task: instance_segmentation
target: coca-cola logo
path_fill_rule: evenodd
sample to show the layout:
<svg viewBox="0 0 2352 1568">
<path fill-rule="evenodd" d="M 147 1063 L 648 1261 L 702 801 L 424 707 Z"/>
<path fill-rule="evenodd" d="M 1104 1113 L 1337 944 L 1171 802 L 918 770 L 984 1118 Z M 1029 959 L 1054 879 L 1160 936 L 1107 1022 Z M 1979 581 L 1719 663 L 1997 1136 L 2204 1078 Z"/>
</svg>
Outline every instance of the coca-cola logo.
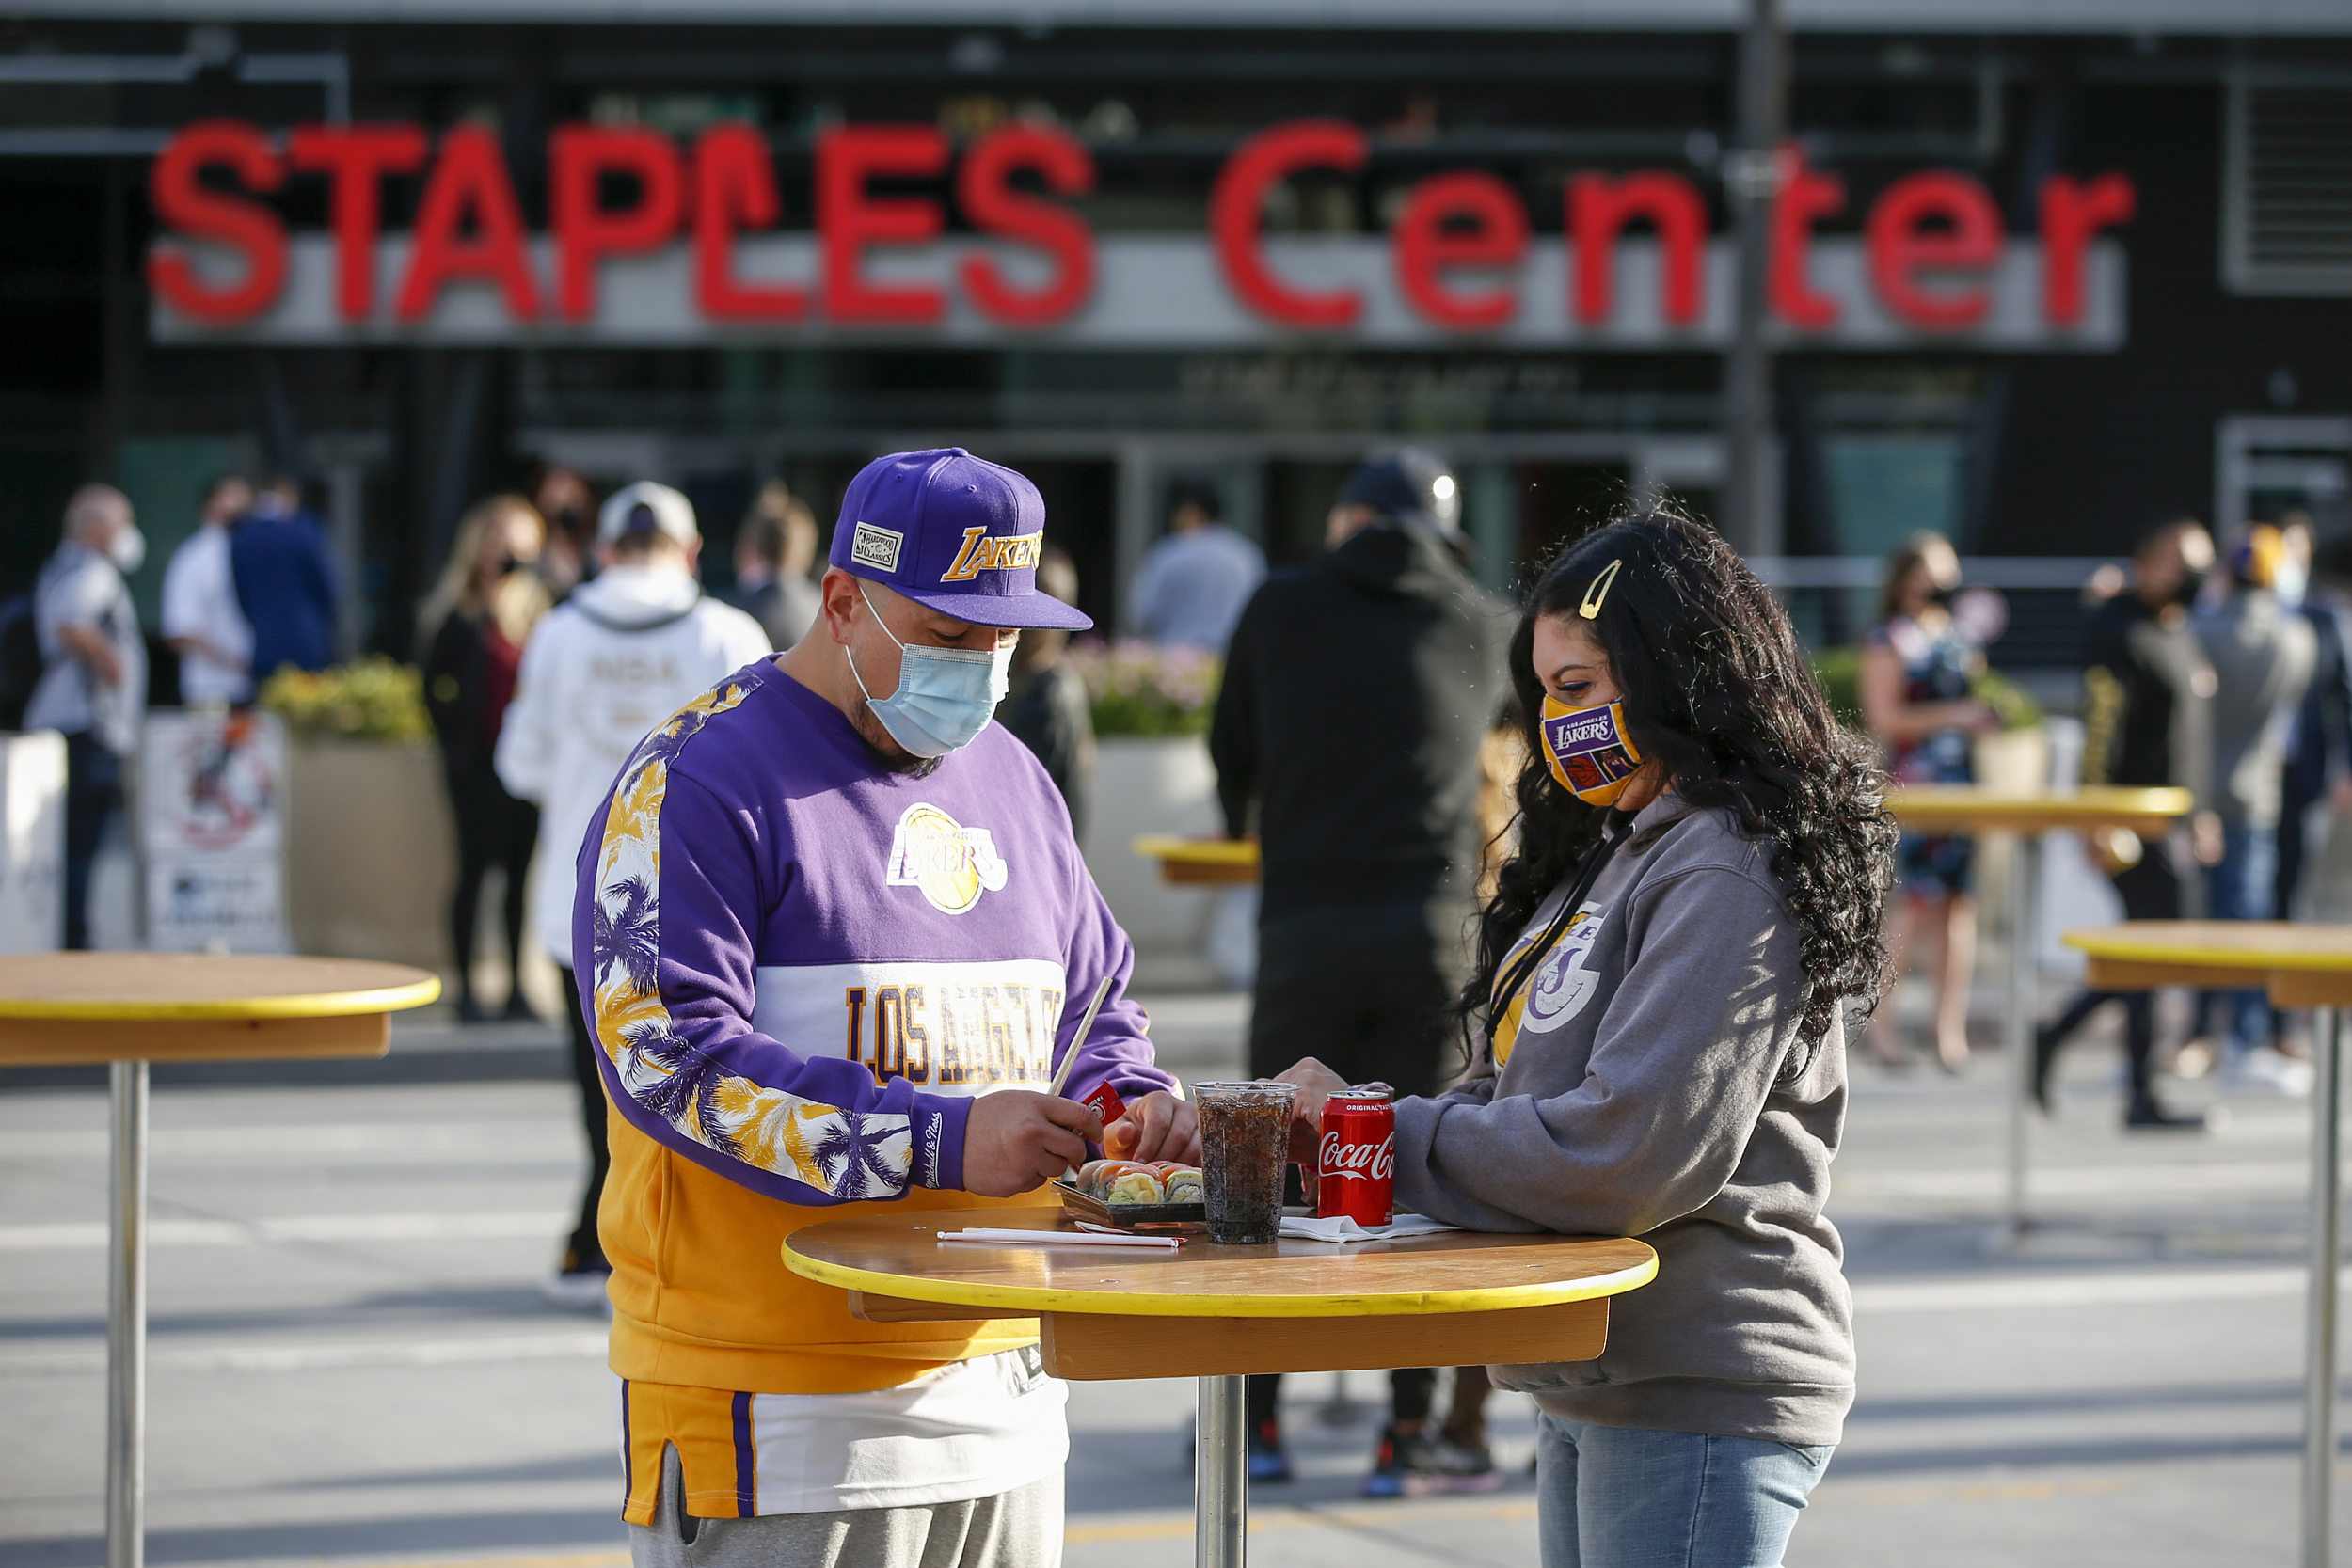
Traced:
<svg viewBox="0 0 2352 1568">
<path fill-rule="evenodd" d="M 1323 1133 L 1319 1150 L 1319 1168 L 1321 1176 L 1360 1180 L 1389 1180 L 1393 1176 L 1393 1133 L 1377 1143 L 1343 1141 L 1340 1133 L 1335 1131 Z"/>
</svg>

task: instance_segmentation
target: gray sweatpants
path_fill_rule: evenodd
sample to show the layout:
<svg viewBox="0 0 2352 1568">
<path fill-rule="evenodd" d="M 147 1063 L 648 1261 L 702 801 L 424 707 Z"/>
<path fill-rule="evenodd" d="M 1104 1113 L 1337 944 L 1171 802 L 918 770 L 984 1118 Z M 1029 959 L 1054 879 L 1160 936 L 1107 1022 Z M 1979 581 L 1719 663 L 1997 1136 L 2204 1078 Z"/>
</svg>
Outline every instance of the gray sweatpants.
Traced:
<svg viewBox="0 0 2352 1568">
<path fill-rule="evenodd" d="M 1063 1475 L 1058 1471 L 1019 1488 L 980 1499 L 920 1506 L 722 1519 L 693 1519 L 684 1512 L 682 1469 L 675 1449 L 666 1449 L 655 1519 L 650 1527 L 629 1526 L 633 1568 L 1058 1568 L 1062 1558 Z"/>
</svg>

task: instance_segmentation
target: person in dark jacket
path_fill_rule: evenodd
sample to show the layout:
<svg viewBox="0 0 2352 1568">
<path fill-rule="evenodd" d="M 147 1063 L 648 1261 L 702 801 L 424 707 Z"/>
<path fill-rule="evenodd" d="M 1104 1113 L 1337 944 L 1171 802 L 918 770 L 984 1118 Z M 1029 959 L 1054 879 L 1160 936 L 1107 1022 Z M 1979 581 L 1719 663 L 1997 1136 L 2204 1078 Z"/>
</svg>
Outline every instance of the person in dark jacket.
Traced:
<svg viewBox="0 0 2352 1568">
<path fill-rule="evenodd" d="M 818 531 L 813 514 L 778 480 L 767 483 L 739 527 L 734 553 L 736 582 L 722 597 L 760 622 L 776 649 L 793 647 L 815 621 L 819 608 L 819 593 L 808 575 L 815 558 Z"/>
<path fill-rule="evenodd" d="M 1012 657 L 1009 693 L 996 709 L 996 719 L 1036 755 L 1059 792 L 1070 814 L 1073 837 L 1083 845 L 1095 769 L 1096 752 L 1089 694 L 1083 679 L 1064 657 L 1071 633 L 1062 629 L 1034 628 L 1024 631 Z M 1077 595 L 1076 570 L 1068 554 L 1049 545 L 1042 551 L 1036 577 L 1038 590 L 1073 606 Z"/>
<path fill-rule="evenodd" d="M 2346 621 L 2352 603 L 2333 582 L 2324 584 L 2312 578 L 2312 538 L 2308 521 L 2293 514 L 2281 528 L 2282 543 L 2296 581 L 2292 592 L 2283 566 L 2279 593 L 2313 629 L 2317 660 L 2296 719 L 2282 776 L 2274 919 L 2291 920 L 2308 859 L 2304 821 L 2312 807 L 2328 798 L 2339 817 L 2352 807 L 2352 653 L 2347 653 Z"/>
<path fill-rule="evenodd" d="M 319 517 L 301 506 L 299 483 L 281 475 L 257 495 L 253 511 L 231 529 L 230 544 L 231 572 L 239 607 L 254 632 L 250 670 L 257 691 L 282 665 L 315 673 L 333 662 L 337 608 L 337 585 Z"/>
<path fill-rule="evenodd" d="M 2216 678 L 2188 612 L 2215 556 L 2211 538 L 2197 522 L 2179 520 L 2144 536 L 2135 555 L 2133 587 L 2105 603 L 2093 615 L 2085 681 L 2086 743 L 2081 775 L 2084 784 L 2187 788 L 2202 797 L 2210 774 L 2210 714 Z M 2035 1097 L 2047 1113 L 2051 1071 L 2064 1041 L 2106 1003 L 2119 1000 L 2126 1009 L 2125 1045 L 2130 1087 L 2123 1122 L 2133 1129 L 2203 1131 L 2204 1115 L 2168 1113 L 2153 1090 L 2154 999 L 2152 993 L 2086 990 L 2054 1022 L 2037 1032 Z M 2184 871 L 2169 840 L 2143 843 L 2126 830 L 2095 834 L 2091 846 L 2132 919 L 2178 919 L 2183 913 Z M 2219 824 L 2201 809 L 2193 830 L 2214 838 Z"/>
<path fill-rule="evenodd" d="M 1233 632 L 1209 738 L 1228 834 L 1260 838 L 1263 866 L 1258 963 L 1249 1042 L 1251 1074 L 1267 1077 L 1311 1054 L 1354 1083 L 1386 1082 L 1398 1096 L 1433 1095 L 1445 1085 L 1447 1006 L 1470 972 L 1467 934 L 1478 899 L 1480 750 L 1511 689 L 1502 667 L 1512 626 L 1507 610 L 1473 584 L 1461 562 L 1455 479 L 1425 455 L 1409 452 L 1361 467 L 1343 486 L 1327 525 L 1327 554 L 1311 564 L 1275 575 L 1255 592 Z M 1424 1430 L 1435 1373 L 1406 1369 L 1392 1375 L 1392 1419 L 1367 1490 L 1378 1496 L 1438 1486 L 1484 1487 L 1494 1473 L 1474 1423 L 1476 1371 L 1465 1376 L 1450 1436 Z M 1276 1418 L 1276 1379 L 1252 1380 L 1251 1473 L 1268 1479 L 1288 1475 Z"/>
<path fill-rule="evenodd" d="M 448 565 L 421 616 L 421 633 L 428 645 L 422 672 L 426 701 L 442 752 L 445 782 L 457 832 L 459 866 L 451 911 L 452 952 L 457 970 L 457 1009 L 462 1022 L 482 1022 L 489 1016 L 474 993 L 472 974 L 478 911 L 484 881 L 492 866 L 502 868 L 504 933 L 510 982 L 503 1016 L 519 1021 L 535 1017 L 519 985 L 529 872 L 538 830 L 538 809 L 506 791 L 492 766 L 496 746 L 516 689 L 521 653 L 532 626 L 550 606 L 550 596 L 532 568 L 543 548 L 548 530 L 536 510 L 519 495 L 501 495 L 477 503 L 462 518 Z"/>
</svg>

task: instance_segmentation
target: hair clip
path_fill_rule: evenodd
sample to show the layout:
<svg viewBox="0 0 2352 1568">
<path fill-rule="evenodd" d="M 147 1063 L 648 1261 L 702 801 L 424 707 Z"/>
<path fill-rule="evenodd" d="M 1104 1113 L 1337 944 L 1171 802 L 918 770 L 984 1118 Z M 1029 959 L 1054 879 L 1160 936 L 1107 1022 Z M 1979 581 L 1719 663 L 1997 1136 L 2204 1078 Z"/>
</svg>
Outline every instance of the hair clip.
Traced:
<svg viewBox="0 0 2352 1568">
<path fill-rule="evenodd" d="M 1622 564 L 1621 559 L 1612 561 L 1592 581 L 1578 611 L 1584 620 L 1597 619 L 1606 595 Z"/>
</svg>

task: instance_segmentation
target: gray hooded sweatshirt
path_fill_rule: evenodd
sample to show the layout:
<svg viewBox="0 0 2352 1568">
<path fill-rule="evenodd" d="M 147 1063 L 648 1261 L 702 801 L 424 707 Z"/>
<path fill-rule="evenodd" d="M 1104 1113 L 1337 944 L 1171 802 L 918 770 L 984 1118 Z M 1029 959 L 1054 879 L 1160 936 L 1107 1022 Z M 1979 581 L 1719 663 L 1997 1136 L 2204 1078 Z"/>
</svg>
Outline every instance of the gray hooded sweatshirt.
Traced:
<svg viewBox="0 0 2352 1568">
<path fill-rule="evenodd" d="M 1803 1004 L 1802 934 L 1770 869 L 1771 843 L 1746 837 L 1724 811 L 1696 811 L 1669 795 L 1648 806 L 1581 905 L 1585 912 L 1537 967 L 1521 1002 L 1461 1084 L 1444 1096 L 1398 1101 L 1396 1179 L 1399 1205 L 1473 1229 L 1640 1237 L 1660 1254 L 1656 1281 L 1613 1301 L 1607 1350 L 1595 1361 L 1495 1367 L 1493 1376 L 1560 1418 L 1607 1426 L 1704 1433 L 1813 1446 L 1836 1444 L 1853 1394 L 1854 1354 L 1840 1237 L 1823 1212 L 1847 1097 L 1842 1022 L 1810 1045 L 1798 1038 Z M 1564 885 L 1534 915 L 1530 933 L 1541 931 L 1569 889 Z"/>
</svg>

